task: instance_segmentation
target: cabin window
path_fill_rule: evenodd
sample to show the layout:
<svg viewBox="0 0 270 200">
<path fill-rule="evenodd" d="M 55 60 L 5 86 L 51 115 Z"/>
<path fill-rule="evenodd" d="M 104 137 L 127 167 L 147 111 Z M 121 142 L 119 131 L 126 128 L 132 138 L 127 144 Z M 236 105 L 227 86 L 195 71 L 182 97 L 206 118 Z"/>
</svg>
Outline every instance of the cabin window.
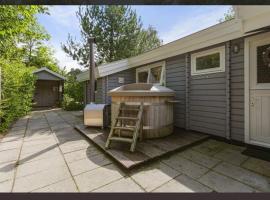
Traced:
<svg viewBox="0 0 270 200">
<path fill-rule="evenodd" d="M 223 46 L 221 47 L 215 48 L 208 50 L 192 54 L 191 57 L 191 75 L 196 75 L 213 73 L 224 72 L 225 70 L 225 47 Z"/>
<path fill-rule="evenodd" d="M 138 72 L 138 82 L 141 83 L 147 83 L 148 79 L 148 71 L 141 71 L 143 72 Z"/>
<path fill-rule="evenodd" d="M 151 83 L 161 85 L 165 85 L 165 62 L 158 62 L 160 63 L 155 63 L 147 66 L 141 67 L 136 69 L 136 82 L 139 83 Z"/>
<path fill-rule="evenodd" d="M 266 44 L 268 45 L 258 46 L 257 49 L 257 83 L 270 83 L 270 44 Z"/>
</svg>

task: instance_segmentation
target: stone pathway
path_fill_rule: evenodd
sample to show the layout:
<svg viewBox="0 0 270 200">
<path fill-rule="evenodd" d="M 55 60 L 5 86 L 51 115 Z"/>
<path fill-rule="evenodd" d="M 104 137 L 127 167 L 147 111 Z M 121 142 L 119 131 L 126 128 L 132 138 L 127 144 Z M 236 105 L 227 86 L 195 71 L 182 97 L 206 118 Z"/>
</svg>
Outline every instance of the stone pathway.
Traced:
<svg viewBox="0 0 270 200">
<path fill-rule="evenodd" d="M 57 109 L 56 110 L 32 112 L 30 115 L 18 120 L 12 127 L 9 132 L 0 142 L 0 192 L 213 192 L 251 192 L 270 191 L 270 162 L 254 159 L 241 154 L 244 148 L 209 139 L 203 143 L 163 159 L 147 164 L 140 168 L 128 172 L 121 169 L 109 158 L 89 142 L 74 129 L 73 125 L 81 124 L 82 120 L 77 112 L 68 112 Z"/>
</svg>

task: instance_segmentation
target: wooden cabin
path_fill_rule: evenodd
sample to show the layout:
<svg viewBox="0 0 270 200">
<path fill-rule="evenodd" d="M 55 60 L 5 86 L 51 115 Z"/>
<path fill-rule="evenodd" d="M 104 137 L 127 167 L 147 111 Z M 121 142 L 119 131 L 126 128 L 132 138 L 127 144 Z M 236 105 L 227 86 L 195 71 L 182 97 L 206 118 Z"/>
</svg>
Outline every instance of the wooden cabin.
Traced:
<svg viewBox="0 0 270 200">
<path fill-rule="evenodd" d="M 106 94 L 110 90 L 125 84 L 134 83 L 150 83 L 164 85 L 176 92 L 176 99 L 180 102 L 174 106 L 174 125 L 183 129 L 198 131 L 230 140 L 266 147 L 270 147 L 270 31 L 270 6 L 233 6 L 236 14 L 235 19 L 215 25 L 172 42 L 137 56 L 101 65 L 96 68 L 96 89 L 95 102 L 110 104 L 112 99 Z M 88 103 L 87 97 L 89 78 L 89 72 L 85 71 L 77 76 L 78 81 L 85 82 L 85 103 Z"/>
</svg>

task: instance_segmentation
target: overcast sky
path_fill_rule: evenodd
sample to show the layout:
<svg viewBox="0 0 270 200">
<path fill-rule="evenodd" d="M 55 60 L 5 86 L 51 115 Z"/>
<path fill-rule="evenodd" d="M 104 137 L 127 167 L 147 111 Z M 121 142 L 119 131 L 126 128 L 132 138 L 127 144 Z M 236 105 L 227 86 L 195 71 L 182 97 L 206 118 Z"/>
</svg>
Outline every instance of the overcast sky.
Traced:
<svg viewBox="0 0 270 200">
<path fill-rule="evenodd" d="M 217 24 L 219 19 L 223 17 L 225 12 L 231 7 L 229 6 L 173 6 L 168 5 L 162 6 L 147 6 L 132 6 L 132 8 L 136 10 L 138 15 L 141 17 L 144 27 L 148 27 L 150 25 L 154 26 L 157 30 L 160 38 L 162 39 L 164 44 L 180 38 L 208 27 Z M 78 63 L 65 54 L 61 48 L 61 43 L 65 43 L 67 39 L 68 33 L 80 40 L 80 32 L 79 21 L 77 20 L 75 12 L 78 10 L 78 6 L 49 6 L 50 15 L 39 15 L 38 18 L 39 21 L 51 35 L 51 39 L 48 44 L 55 50 L 55 56 L 58 61 L 61 68 L 65 66 L 69 70 L 72 68 L 83 68 Z"/>
</svg>

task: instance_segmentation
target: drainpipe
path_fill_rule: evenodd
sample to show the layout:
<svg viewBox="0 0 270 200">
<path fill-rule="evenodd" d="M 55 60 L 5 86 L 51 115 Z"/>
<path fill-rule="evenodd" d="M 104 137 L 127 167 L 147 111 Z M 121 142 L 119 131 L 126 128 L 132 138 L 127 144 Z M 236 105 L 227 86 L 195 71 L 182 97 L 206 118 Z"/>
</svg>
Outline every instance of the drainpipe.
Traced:
<svg viewBox="0 0 270 200">
<path fill-rule="evenodd" d="M 89 45 L 90 49 L 90 53 L 89 58 L 90 59 L 89 66 L 89 78 L 90 82 L 89 80 L 90 90 L 90 95 L 89 99 L 90 103 L 94 103 L 95 99 L 95 69 L 94 52 L 94 47 L 95 39 L 94 37 L 90 37 L 88 40 Z"/>
</svg>

